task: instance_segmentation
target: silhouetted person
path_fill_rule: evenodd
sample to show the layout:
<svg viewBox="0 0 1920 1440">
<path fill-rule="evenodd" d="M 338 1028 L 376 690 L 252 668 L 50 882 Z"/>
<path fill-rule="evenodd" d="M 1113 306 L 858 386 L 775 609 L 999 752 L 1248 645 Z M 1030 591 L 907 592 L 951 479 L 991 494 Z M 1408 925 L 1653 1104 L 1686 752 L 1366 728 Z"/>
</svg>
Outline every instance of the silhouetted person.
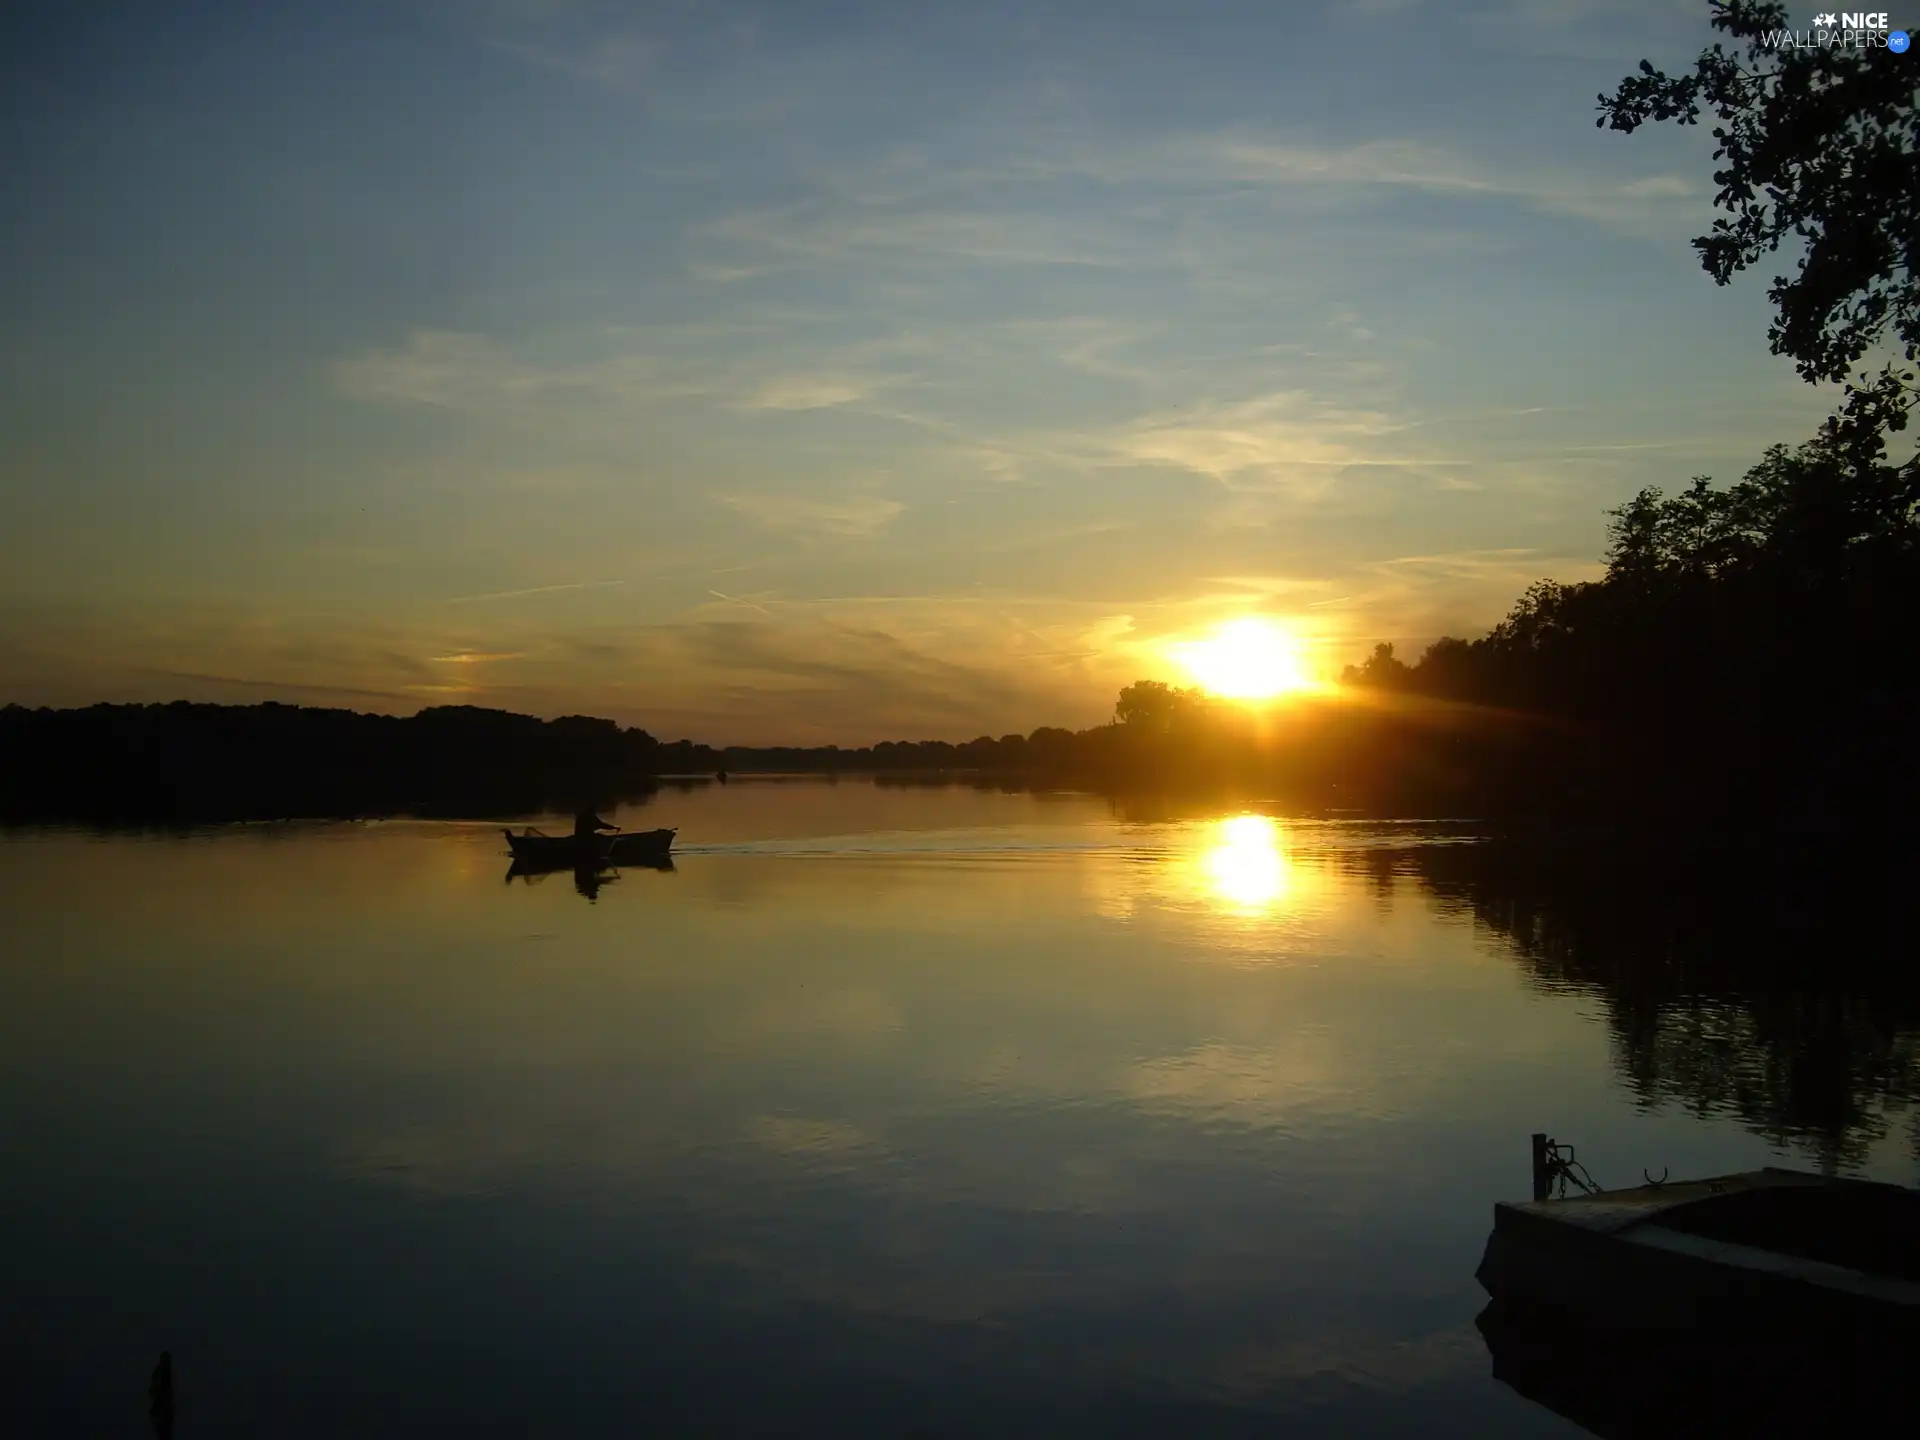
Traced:
<svg viewBox="0 0 1920 1440">
<path fill-rule="evenodd" d="M 149 1387 L 149 1413 L 156 1440 L 172 1440 L 174 1433 L 175 1408 L 171 1356 L 171 1351 L 163 1351 L 152 1374 Z"/>
<path fill-rule="evenodd" d="M 576 815 L 573 834 L 576 840 L 594 839 L 599 831 L 617 831 L 619 827 L 598 817 L 593 808 L 589 807 L 582 810 Z"/>
</svg>

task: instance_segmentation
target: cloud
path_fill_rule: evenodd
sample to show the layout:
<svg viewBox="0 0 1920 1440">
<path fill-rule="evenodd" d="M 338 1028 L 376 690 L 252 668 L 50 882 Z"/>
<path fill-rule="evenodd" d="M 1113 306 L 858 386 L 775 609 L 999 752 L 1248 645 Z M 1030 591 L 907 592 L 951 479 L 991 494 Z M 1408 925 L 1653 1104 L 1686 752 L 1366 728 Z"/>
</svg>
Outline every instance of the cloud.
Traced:
<svg viewBox="0 0 1920 1440">
<path fill-rule="evenodd" d="M 1405 556 L 1373 562 L 1376 569 L 1389 570 L 1404 567 L 1456 576 L 1482 575 L 1490 570 L 1506 575 L 1520 573 L 1525 569 L 1518 563 L 1537 556 L 1538 552 L 1528 547 L 1465 550 L 1456 552 Z"/>
<path fill-rule="evenodd" d="M 170 680 L 274 694 L 293 694 L 319 698 L 350 698 L 405 702 L 411 697 L 400 692 L 336 684 L 310 684 L 281 679 L 254 678 L 189 671 L 142 667 L 144 673 Z"/>
<path fill-rule="evenodd" d="M 632 90 L 652 75 L 662 47 L 650 39 L 631 35 L 606 35 L 575 44 L 555 42 L 536 43 L 501 39 L 490 42 L 498 49 L 547 70 L 615 90 Z"/>
<path fill-rule="evenodd" d="M 750 597 L 734 596 L 710 587 L 707 593 L 729 604 L 748 608 L 770 619 L 777 619 L 772 611 L 760 604 L 758 600 Z"/>
<path fill-rule="evenodd" d="M 1315 605 L 1322 613 L 1345 618 L 1333 621 L 1345 635 L 1387 639 L 1417 647 L 1446 634 L 1470 636 L 1484 630 L 1490 618 L 1505 612 L 1528 585 L 1548 576 L 1568 583 L 1598 578 L 1604 567 L 1590 557 L 1529 547 L 1497 547 L 1402 555 L 1344 566 L 1343 593 Z"/>
<path fill-rule="evenodd" d="M 548 423 L 590 415 L 625 433 L 633 406 L 696 401 L 742 411 L 796 412 L 843 407 L 870 400 L 898 378 L 850 367 L 883 359 L 900 341 L 834 346 L 810 343 L 802 325 L 783 335 L 773 319 L 764 317 L 755 324 L 586 329 L 517 343 L 472 333 L 418 329 L 399 343 L 336 362 L 334 377 L 347 392 L 365 399 L 429 406 L 498 421 Z M 794 365 L 796 353 L 818 364 Z"/>
<path fill-rule="evenodd" d="M 695 280 L 718 285 L 734 284 L 757 278 L 771 272 L 765 267 L 757 266 L 717 264 L 697 261 L 688 263 L 687 272 Z"/>
<path fill-rule="evenodd" d="M 1191 130 L 1140 142 L 1086 136 L 1057 137 L 995 172 L 978 169 L 929 178 L 924 205 L 955 205 L 956 190 L 982 209 L 994 195 L 1019 192 L 1039 172 L 1063 181 L 1077 176 L 1097 181 L 1113 195 L 1176 201 L 1187 226 L 1159 241 L 1142 227 L 1141 211 L 1126 212 L 1118 227 L 1086 215 L 1076 254 L 1108 263 L 1167 264 L 1169 243 L 1178 244 L 1178 262 L 1188 267 L 1207 262 L 1194 244 L 1222 246 L 1236 238 L 1238 226 L 1221 233 L 1191 226 L 1216 206 L 1242 206 L 1249 195 L 1317 196 L 1328 205 L 1396 191 L 1520 206 L 1597 222 L 1635 235 L 1660 227 L 1707 194 L 1703 187 L 1671 172 L 1624 179 L 1562 163 L 1547 165 L 1525 154 L 1499 156 L 1421 137 L 1386 135 L 1334 144 L 1310 134 L 1241 129 Z M 898 216 L 888 232 L 904 239 L 911 231 Z M 1001 215 L 998 223 L 1017 234 L 1018 217 Z"/>
<path fill-rule="evenodd" d="M 802 374 L 769 378 L 753 393 L 734 402 L 738 408 L 747 409 L 797 411 L 828 408 L 850 404 L 870 396 L 877 387 L 873 382 L 852 377 Z"/>
<path fill-rule="evenodd" d="M 1342 147 L 1294 143 L 1269 138 L 1227 135 L 1174 144 L 1172 153 L 1184 156 L 1187 171 L 1221 181 L 1363 189 L 1397 189 L 1516 202 L 1537 209 L 1638 231 L 1672 208 L 1671 202 L 1692 200 L 1703 193 L 1700 187 L 1676 175 L 1661 174 L 1624 182 L 1561 169 L 1543 171 L 1521 163 L 1495 163 L 1446 146 L 1414 139 L 1384 138 Z"/>
<path fill-rule="evenodd" d="M 337 363 L 334 372 L 344 388 L 363 397 L 398 400 L 456 410 L 478 409 L 507 392 L 525 392 L 532 388 L 525 376 L 517 372 L 503 351 L 481 335 L 416 329 L 398 349 L 375 351 Z"/>
<path fill-rule="evenodd" d="M 1699 187 L 1679 177 L 1671 175 L 1658 175 L 1620 185 L 1617 191 L 1618 195 L 1635 198 L 1681 198 L 1690 197 L 1700 193 Z"/>
<path fill-rule="evenodd" d="M 1282 488 L 1307 497 L 1326 489 L 1340 469 L 1357 465 L 1407 463 L 1378 442 L 1401 427 L 1379 412 L 1345 408 L 1302 392 L 1283 392 L 1236 402 L 1203 402 L 1183 410 L 1144 417 L 1123 428 L 1110 442 L 1113 453 L 1130 462 L 1170 465 L 1204 475 L 1234 489 L 1251 485 Z"/>
<path fill-rule="evenodd" d="M 771 529 L 847 538 L 871 538 L 887 528 L 906 508 L 900 501 L 880 496 L 851 497 L 843 499 L 821 499 L 789 494 L 767 493 L 720 496 L 721 504 Z"/>
<path fill-rule="evenodd" d="M 399 346 L 371 351 L 336 363 L 335 376 L 347 391 L 367 398 L 401 401 L 480 415 L 523 414 L 538 407 L 684 398 L 719 388 L 720 378 L 711 365 L 683 358 L 665 358 L 691 338 L 683 331 L 645 335 L 660 348 L 633 345 L 631 337 L 616 331 L 572 335 L 554 343 L 571 353 L 562 357 L 539 354 L 531 343 L 517 346 L 474 333 L 417 328 Z"/>
<path fill-rule="evenodd" d="M 983 206 L 973 209 L 914 208 L 886 202 L 844 196 L 768 210 L 741 211 L 701 225 L 695 232 L 696 239 L 717 240 L 811 262 L 845 262 L 882 257 L 924 268 L 960 259 L 1001 266 L 1122 266 L 1130 253 L 1104 228 L 1069 215 Z"/>
<path fill-rule="evenodd" d="M 1324 577 L 1289 575 L 1253 575 L 1208 576 L 1209 583 L 1228 587 L 1233 590 L 1273 596 L 1310 594 L 1326 588 L 1330 582 Z"/>
<path fill-rule="evenodd" d="M 1024 716 L 1058 713 L 1060 700 L 1049 693 L 1051 673 L 1007 667 L 1004 647 L 997 654 L 977 622 L 913 643 L 890 631 L 795 613 L 778 622 L 718 620 L 665 628 L 654 635 L 662 671 L 675 677 L 670 697 L 659 684 L 650 687 L 655 701 L 686 706 L 689 720 L 705 716 L 704 727 L 773 734 L 766 738 L 804 739 L 809 734 L 848 745 L 912 734 L 959 736 L 961 731 L 1002 733 L 1010 723 L 1027 726 Z"/>
<path fill-rule="evenodd" d="M 518 589 L 450 597 L 443 602 L 447 604 L 462 604 L 521 598 L 622 586 L 628 583 L 623 580 L 600 580 L 593 581 L 562 583 Z"/>
</svg>

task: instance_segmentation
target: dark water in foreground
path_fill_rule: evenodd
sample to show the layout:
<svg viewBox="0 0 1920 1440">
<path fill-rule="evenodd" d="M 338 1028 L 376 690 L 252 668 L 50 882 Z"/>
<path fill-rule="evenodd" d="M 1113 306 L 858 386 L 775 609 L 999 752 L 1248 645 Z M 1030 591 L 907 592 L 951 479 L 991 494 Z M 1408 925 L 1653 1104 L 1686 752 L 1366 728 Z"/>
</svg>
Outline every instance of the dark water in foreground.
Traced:
<svg viewBox="0 0 1920 1440">
<path fill-rule="evenodd" d="M 628 869 L 587 904 L 567 874 L 509 884 L 497 828 L 462 823 L 249 827 L 164 839 L 45 834 L 0 839 L 0 1235 L 0 1372 L 9 1434 L 141 1435 L 147 1372 L 163 1346 L 174 1350 L 183 1436 L 883 1433 L 1569 1436 L 1581 1431 L 1491 1380 L 1473 1274 L 1495 1199 L 1524 1195 L 1529 1131 L 1571 1139 L 1603 1183 L 1787 1163 L 1915 1183 L 1918 1006 L 1874 970 L 1875 916 L 1827 916 L 1773 884 L 1684 919 L 1521 865 L 1465 827 L 1341 824 L 1233 815 L 1138 823 L 1094 799 L 765 781 L 660 798 L 625 822 L 680 825 L 685 850 L 672 874 Z M 1828 939 L 1815 983 L 1780 950 Z"/>
</svg>

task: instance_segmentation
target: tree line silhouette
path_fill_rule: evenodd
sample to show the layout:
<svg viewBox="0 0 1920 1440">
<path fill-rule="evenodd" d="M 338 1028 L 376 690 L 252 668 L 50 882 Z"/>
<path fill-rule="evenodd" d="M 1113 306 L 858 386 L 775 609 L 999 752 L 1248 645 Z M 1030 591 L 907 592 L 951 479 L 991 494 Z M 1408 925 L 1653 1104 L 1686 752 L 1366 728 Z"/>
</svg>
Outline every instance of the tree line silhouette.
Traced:
<svg viewBox="0 0 1920 1440">
<path fill-rule="evenodd" d="M 1737 485 L 1716 490 L 1702 477 L 1676 496 L 1649 489 L 1613 513 L 1606 574 L 1594 583 L 1533 585 L 1499 624 L 1478 640 L 1440 639 L 1408 666 L 1385 644 L 1345 676 L 1350 684 L 1385 695 L 1413 695 L 1519 709 L 1565 720 L 1584 740 L 1577 760 L 1614 794 L 1709 814 L 1879 810 L 1914 799 L 1912 748 L 1914 677 L 1906 656 L 1920 609 L 1920 466 L 1886 462 L 1884 434 L 1872 414 L 1835 416 L 1814 440 L 1795 449 L 1776 445 Z"/>
<path fill-rule="evenodd" d="M 376 815 L 516 815 L 648 790 L 658 775 L 714 768 L 715 752 L 687 741 L 667 743 L 611 720 L 574 715 L 551 720 L 470 706 L 431 707 L 407 718 L 274 703 L 233 706 L 181 702 L 147 705 L 96 705 L 76 710 L 0 708 L 0 814 L 15 820 L 70 818 L 110 821 L 175 821 Z"/>
<path fill-rule="evenodd" d="M 57 709 L 0 708 L 0 819 L 148 822 L 387 815 L 508 816 L 644 796 L 672 777 L 741 773 L 982 774 L 1110 790 L 1258 785 L 1307 805 L 1395 806 L 1427 811 L 1465 792 L 1438 781 L 1466 775 L 1458 760 L 1475 748 L 1498 750 L 1530 724 L 1523 718 L 1474 716 L 1463 706 L 1407 718 L 1346 700 L 1316 700 L 1259 718 L 1147 680 L 1123 692 L 1125 719 L 1075 732 L 1058 726 L 969 741 L 886 742 L 868 747 L 711 747 L 685 740 L 669 743 L 608 719 L 572 715 L 551 720 L 470 706 L 433 707 L 406 718 L 274 703 L 236 706 L 184 702 Z"/>
</svg>

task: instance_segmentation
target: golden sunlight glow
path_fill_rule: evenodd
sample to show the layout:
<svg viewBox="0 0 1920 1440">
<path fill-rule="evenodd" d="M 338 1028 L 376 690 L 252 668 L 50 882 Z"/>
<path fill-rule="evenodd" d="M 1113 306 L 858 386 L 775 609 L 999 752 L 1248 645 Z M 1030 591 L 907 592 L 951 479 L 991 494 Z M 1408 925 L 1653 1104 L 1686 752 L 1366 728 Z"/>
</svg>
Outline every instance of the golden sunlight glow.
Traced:
<svg viewBox="0 0 1920 1440">
<path fill-rule="evenodd" d="M 1211 844 L 1203 855 L 1202 869 L 1213 898 L 1245 913 L 1262 913 L 1284 899 L 1290 888 L 1289 863 L 1281 844 L 1281 828 L 1270 818 L 1258 815 L 1243 815 L 1218 822 Z"/>
<path fill-rule="evenodd" d="M 1207 692 L 1225 699 L 1258 700 L 1319 688 L 1305 668 L 1301 645 L 1295 635 L 1275 621 L 1249 616 L 1223 623 L 1207 639 L 1173 647 L 1172 654 Z"/>
</svg>

